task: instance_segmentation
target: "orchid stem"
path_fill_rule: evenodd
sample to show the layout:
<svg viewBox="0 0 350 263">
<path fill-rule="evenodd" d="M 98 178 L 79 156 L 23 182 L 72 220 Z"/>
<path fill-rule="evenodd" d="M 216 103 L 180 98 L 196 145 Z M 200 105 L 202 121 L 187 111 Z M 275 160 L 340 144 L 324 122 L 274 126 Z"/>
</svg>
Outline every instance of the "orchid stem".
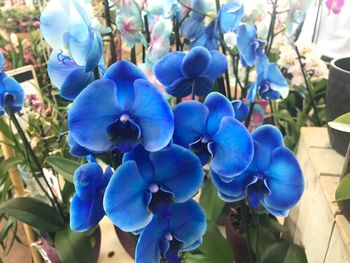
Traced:
<svg viewBox="0 0 350 263">
<path fill-rule="evenodd" d="M 248 226 L 248 212 L 246 202 L 246 200 L 244 199 L 240 201 L 241 213 L 241 217 L 243 225 L 243 229 L 246 237 L 246 242 L 248 254 L 248 262 L 251 263 L 253 262 L 253 253 L 251 247 L 251 243 Z M 246 128 L 248 128 L 250 123 L 251 118 L 253 113 L 255 102 L 251 102 L 247 118 L 246 117 L 245 124 Z"/>
<path fill-rule="evenodd" d="M 136 54 L 136 43 L 135 45 L 132 49 L 131 47 L 130 56 L 131 56 L 130 58 L 132 63 L 136 65 L 137 65 Z"/>
<path fill-rule="evenodd" d="M 191 96 L 192 100 L 195 100 L 195 81 L 193 81 L 192 84 L 192 91 Z"/>
<path fill-rule="evenodd" d="M 307 90 L 309 95 L 312 107 L 313 108 L 317 126 L 321 126 L 321 122 L 318 115 L 318 112 L 316 104 L 313 93 L 309 84 L 308 78 L 307 78 L 305 70 L 305 66 L 303 62 L 302 63 L 302 58 L 298 48 L 295 44 L 295 50 L 297 54 L 299 63 L 301 68 L 302 73 Z"/>
<path fill-rule="evenodd" d="M 226 48 L 226 44 L 225 46 L 223 35 L 221 31 L 220 19 L 218 16 L 218 26 L 219 36 L 222 41 L 220 41 L 222 52 L 225 56 L 227 55 Z M 228 69 L 226 69 L 225 74 L 225 81 L 227 92 L 227 98 L 230 100 L 232 100 L 231 92 L 230 87 L 230 83 Z M 220 0 L 216 0 L 216 6 L 217 12 L 219 12 L 221 4 L 220 5 Z"/>
<path fill-rule="evenodd" d="M 111 59 L 112 63 L 115 63 L 117 60 L 116 49 L 114 41 L 114 36 L 112 28 L 112 23 L 110 13 L 109 1 L 107 0 L 103 0 L 104 7 L 104 11 L 106 26 L 110 28 L 111 30 L 112 31 L 108 34 L 110 38 L 110 47 Z"/>
<path fill-rule="evenodd" d="M 246 200 L 244 199 L 240 201 L 241 213 L 241 217 L 243 225 L 243 229 L 244 233 L 246 236 L 246 242 L 248 254 L 248 263 L 253 263 L 253 253 L 250 244 L 251 242 L 248 227 L 248 212 L 246 202 Z"/>
<path fill-rule="evenodd" d="M 51 199 L 47 192 L 44 188 L 36 174 L 31 164 L 29 165 L 33 174 L 34 178 L 42 190 L 49 199 L 52 205 L 58 209 L 64 222 L 66 222 L 66 218 L 64 213 L 59 203 L 55 194 L 52 189 L 43 172 L 43 170 L 40 163 L 31 146 L 27 139 L 25 134 L 18 121 L 14 113 L 10 107 L 6 105 L 6 110 L 11 120 L 14 124 L 18 133 L 20 136 L 24 144 L 25 148 L 29 151 L 28 158 L 29 164 L 30 162 L 30 156 L 31 156 L 36 166 L 39 171 L 40 175 L 44 181 L 49 190 L 51 194 L 52 198 Z"/>
<path fill-rule="evenodd" d="M 271 51 L 272 46 L 275 35 L 274 33 L 274 29 L 278 12 L 277 11 L 278 6 L 277 4 L 278 0 L 274 0 L 276 1 L 271 1 L 272 7 L 273 8 L 272 10 L 270 23 L 269 28 L 265 50 L 265 53 L 268 55 Z"/>
</svg>

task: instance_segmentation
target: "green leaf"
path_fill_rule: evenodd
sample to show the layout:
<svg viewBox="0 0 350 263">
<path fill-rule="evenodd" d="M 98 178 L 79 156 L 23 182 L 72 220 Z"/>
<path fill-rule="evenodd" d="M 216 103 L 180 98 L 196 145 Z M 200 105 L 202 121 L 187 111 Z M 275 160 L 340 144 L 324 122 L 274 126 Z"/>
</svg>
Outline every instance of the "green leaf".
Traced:
<svg viewBox="0 0 350 263">
<path fill-rule="evenodd" d="M 279 240 L 274 243 L 265 250 L 262 256 L 261 261 L 263 263 L 307 263 L 306 255 L 305 254 L 304 249 L 299 246 L 295 244 L 292 244 L 285 240 Z"/>
<path fill-rule="evenodd" d="M 207 180 L 202 190 L 199 203 L 201 204 L 205 211 L 207 216 L 207 221 L 215 223 L 223 208 L 225 203 L 219 198 L 218 194 L 216 189 L 210 180 Z"/>
<path fill-rule="evenodd" d="M 64 224 L 60 215 L 57 210 L 45 203 L 36 199 L 27 197 L 21 197 L 19 198 L 11 199 L 5 202 L 0 205 L 0 212 L 2 212 L 38 229 L 49 232 L 53 231 L 57 231 L 63 228 Z"/>
<path fill-rule="evenodd" d="M 260 216 L 259 218 L 261 227 L 267 229 L 272 232 L 279 232 L 284 233 L 288 232 L 288 228 L 286 226 L 282 225 L 276 220 L 267 215 L 265 216 Z"/>
<path fill-rule="evenodd" d="M 294 262 L 303 263 L 307 263 L 307 258 L 305 252 L 303 248 L 295 244 L 290 244 L 290 245 L 283 263 L 296 263 Z"/>
<path fill-rule="evenodd" d="M 350 112 L 347 113 L 337 118 L 333 121 L 328 123 L 328 125 L 334 129 L 345 132 L 350 132 Z"/>
<path fill-rule="evenodd" d="M 69 182 L 73 183 L 73 176 L 75 171 L 81 164 L 78 162 L 68 159 L 61 157 L 55 156 L 51 156 L 53 157 L 48 157 L 46 158 L 46 162 L 53 167 L 54 170 L 62 176 Z"/>
<path fill-rule="evenodd" d="M 9 170 L 9 168 L 10 168 L 19 164 L 22 163 L 23 160 L 19 157 L 18 156 L 14 156 L 6 160 L 3 160 L 0 165 L 0 176 L 2 176 L 6 174 Z"/>
<path fill-rule="evenodd" d="M 11 228 L 15 222 L 15 219 L 13 217 L 9 217 L 0 232 L 0 243 L 2 243 L 7 236 L 8 233 Z"/>
<path fill-rule="evenodd" d="M 88 263 L 92 262 L 92 247 L 90 243 L 89 239 L 86 233 L 82 233 L 74 232 L 67 228 L 56 233 L 55 238 L 55 246 L 60 256 L 63 263 Z"/>
<path fill-rule="evenodd" d="M 228 242 L 222 235 L 216 225 L 212 223 L 213 224 L 208 224 L 207 230 L 203 238 L 203 242 L 199 249 L 212 263 L 233 263 L 233 252 Z"/>
<path fill-rule="evenodd" d="M 350 199 L 350 174 L 344 176 L 341 180 L 336 190 L 335 197 L 336 201 L 341 201 L 345 200 Z"/>
<path fill-rule="evenodd" d="M 12 135 L 8 125 L 6 123 L 1 117 L 0 119 L 0 131 L 8 138 L 12 138 Z"/>
<path fill-rule="evenodd" d="M 208 259 L 202 254 L 198 254 L 186 253 L 185 257 L 184 258 L 184 263 L 213 263 Z"/>
</svg>

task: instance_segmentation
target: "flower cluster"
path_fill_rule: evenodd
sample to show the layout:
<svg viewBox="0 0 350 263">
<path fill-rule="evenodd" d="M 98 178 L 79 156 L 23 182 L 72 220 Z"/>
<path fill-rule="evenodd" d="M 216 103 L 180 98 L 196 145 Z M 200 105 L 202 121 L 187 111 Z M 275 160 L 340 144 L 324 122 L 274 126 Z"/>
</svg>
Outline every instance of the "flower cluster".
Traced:
<svg viewBox="0 0 350 263">
<path fill-rule="evenodd" d="M 89 13 L 88 8 L 85 2 L 81 0 L 51 0 L 42 13 L 40 19 L 40 29 L 44 38 L 53 49 L 48 64 L 48 73 L 52 83 L 60 89 L 60 93 L 62 97 L 69 100 L 73 100 L 89 83 L 96 79 L 94 73 L 101 73 L 104 69 L 104 63 L 102 57 L 103 50 L 102 39 L 98 29 L 94 27 L 93 19 Z"/>
<path fill-rule="evenodd" d="M 54 49 L 48 66 L 51 79 L 61 90 L 62 96 L 73 101 L 68 108 L 69 143 L 71 154 L 78 157 L 123 154 L 122 161 L 112 168 L 108 167 L 104 170 L 93 160 L 79 168 L 74 175 L 75 194 L 71 206 L 71 228 L 76 231 L 84 231 L 96 225 L 105 214 L 119 229 L 139 235 L 136 251 L 136 262 L 159 262 L 162 257 L 171 262 L 179 262 L 179 252 L 194 250 L 200 246 L 206 227 L 206 216 L 200 205 L 192 199 L 198 193 L 204 182 L 204 166 L 208 165 L 210 177 L 222 199 L 229 202 L 248 198 L 251 207 L 258 208 L 261 203 L 271 214 L 286 216 L 290 208 L 299 200 L 304 188 L 302 173 L 294 154 L 284 146 L 282 135 L 277 128 L 267 125 L 261 126 L 251 134 L 242 122 L 248 117 L 248 125 L 251 113 L 242 101 L 231 101 L 219 92 L 211 92 L 218 79 L 228 68 L 226 56 L 217 50 L 219 39 L 223 33 L 234 32 L 237 36 L 237 48 L 244 66 L 256 66 L 258 78 L 249 90 L 248 100 L 254 101 L 258 94 L 263 98 L 276 99 L 288 93 L 288 86 L 276 65 L 269 62 L 264 50 L 265 43 L 257 37 L 256 26 L 248 24 L 240 24 L 244 11 L 241 1 L 234 1 L 222 6 L 215 19 L 207 14 L 208 10 L 202 0 L 190 1 L 193 8 L 185 9 L 188 3 L 176 1 L 165 1 L 157 8 L 145 5 L 148 11 L 152 10 L 150 42 L 145 63 L 160 83 L 164 85 L 167 93 L 175 97 L 182 98 L 192 94 L 193 100 L 180 102 L 173 109 L 158 89 L 137 66 L 125 60 L 121 60 L 104 69 L 99 32 L 93 28 L 86 9 L 78 0 L 64 1 L 51 0 L 42 17 L 41 24 L 44 37 L 49 41 L 54 40 Z M 135 1 L 123 1 L 116 10 L 128 9 L 131 13 L 126 18 L 121 15 L 117 24 L 129 47 L 144 41 L 140 26 L 143 17 L 131 18 L 140 15 Z M 167 19 L 173 17 L 178 23 L 182 21 L 180 32 L 192 41 L 190 52 L 178 51 L 166 54 L 170 44 Z M 61 19 L 57 14 L 62 15 L 69 23 L 58 27 L 60 34 L 53 35 L 54 24 Z M 204 22 L 206 16 L 211 20 L 206 28 Z M 202 102 L 196 101 L 195 96 L 204 97 Z M 71 15 L 60 13 L 63 9 Z"/>
</svg>

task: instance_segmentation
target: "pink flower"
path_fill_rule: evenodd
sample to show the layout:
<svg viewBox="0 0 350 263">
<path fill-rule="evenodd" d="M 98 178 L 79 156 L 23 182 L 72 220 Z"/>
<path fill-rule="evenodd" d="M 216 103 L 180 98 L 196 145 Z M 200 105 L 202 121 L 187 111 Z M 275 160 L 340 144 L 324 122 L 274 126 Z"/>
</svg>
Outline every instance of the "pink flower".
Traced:
<svg viewBox="0 0 350 263">
<path fill-rule="evenodd" d="M 39 29 L 40 25 L 40 21 L 34 21 L 32 24 L 33 27 L 38 27 Z"/>
<path fill-rule="evenodd" d="M 335 14 L 339 14 L 341 12 L 341 8 L 342 8 L 344 4 L 344 0 L 327 0 L 326 3 L 326 5 L 329 11 L 329 15 L 331 11 Z"/>
</svg>

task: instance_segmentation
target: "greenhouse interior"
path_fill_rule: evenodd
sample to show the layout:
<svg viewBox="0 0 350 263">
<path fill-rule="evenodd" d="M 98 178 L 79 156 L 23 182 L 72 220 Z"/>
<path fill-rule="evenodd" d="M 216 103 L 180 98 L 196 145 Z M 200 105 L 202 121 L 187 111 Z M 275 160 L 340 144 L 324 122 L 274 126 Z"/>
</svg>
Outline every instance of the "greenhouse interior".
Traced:
<svg viewBox="0 0 350 263">
<path fill-rule="evenodd" d="M 307 263 L 350 263 L 350 0 L 0 0 L 0 263 Z"/>
</svg>

